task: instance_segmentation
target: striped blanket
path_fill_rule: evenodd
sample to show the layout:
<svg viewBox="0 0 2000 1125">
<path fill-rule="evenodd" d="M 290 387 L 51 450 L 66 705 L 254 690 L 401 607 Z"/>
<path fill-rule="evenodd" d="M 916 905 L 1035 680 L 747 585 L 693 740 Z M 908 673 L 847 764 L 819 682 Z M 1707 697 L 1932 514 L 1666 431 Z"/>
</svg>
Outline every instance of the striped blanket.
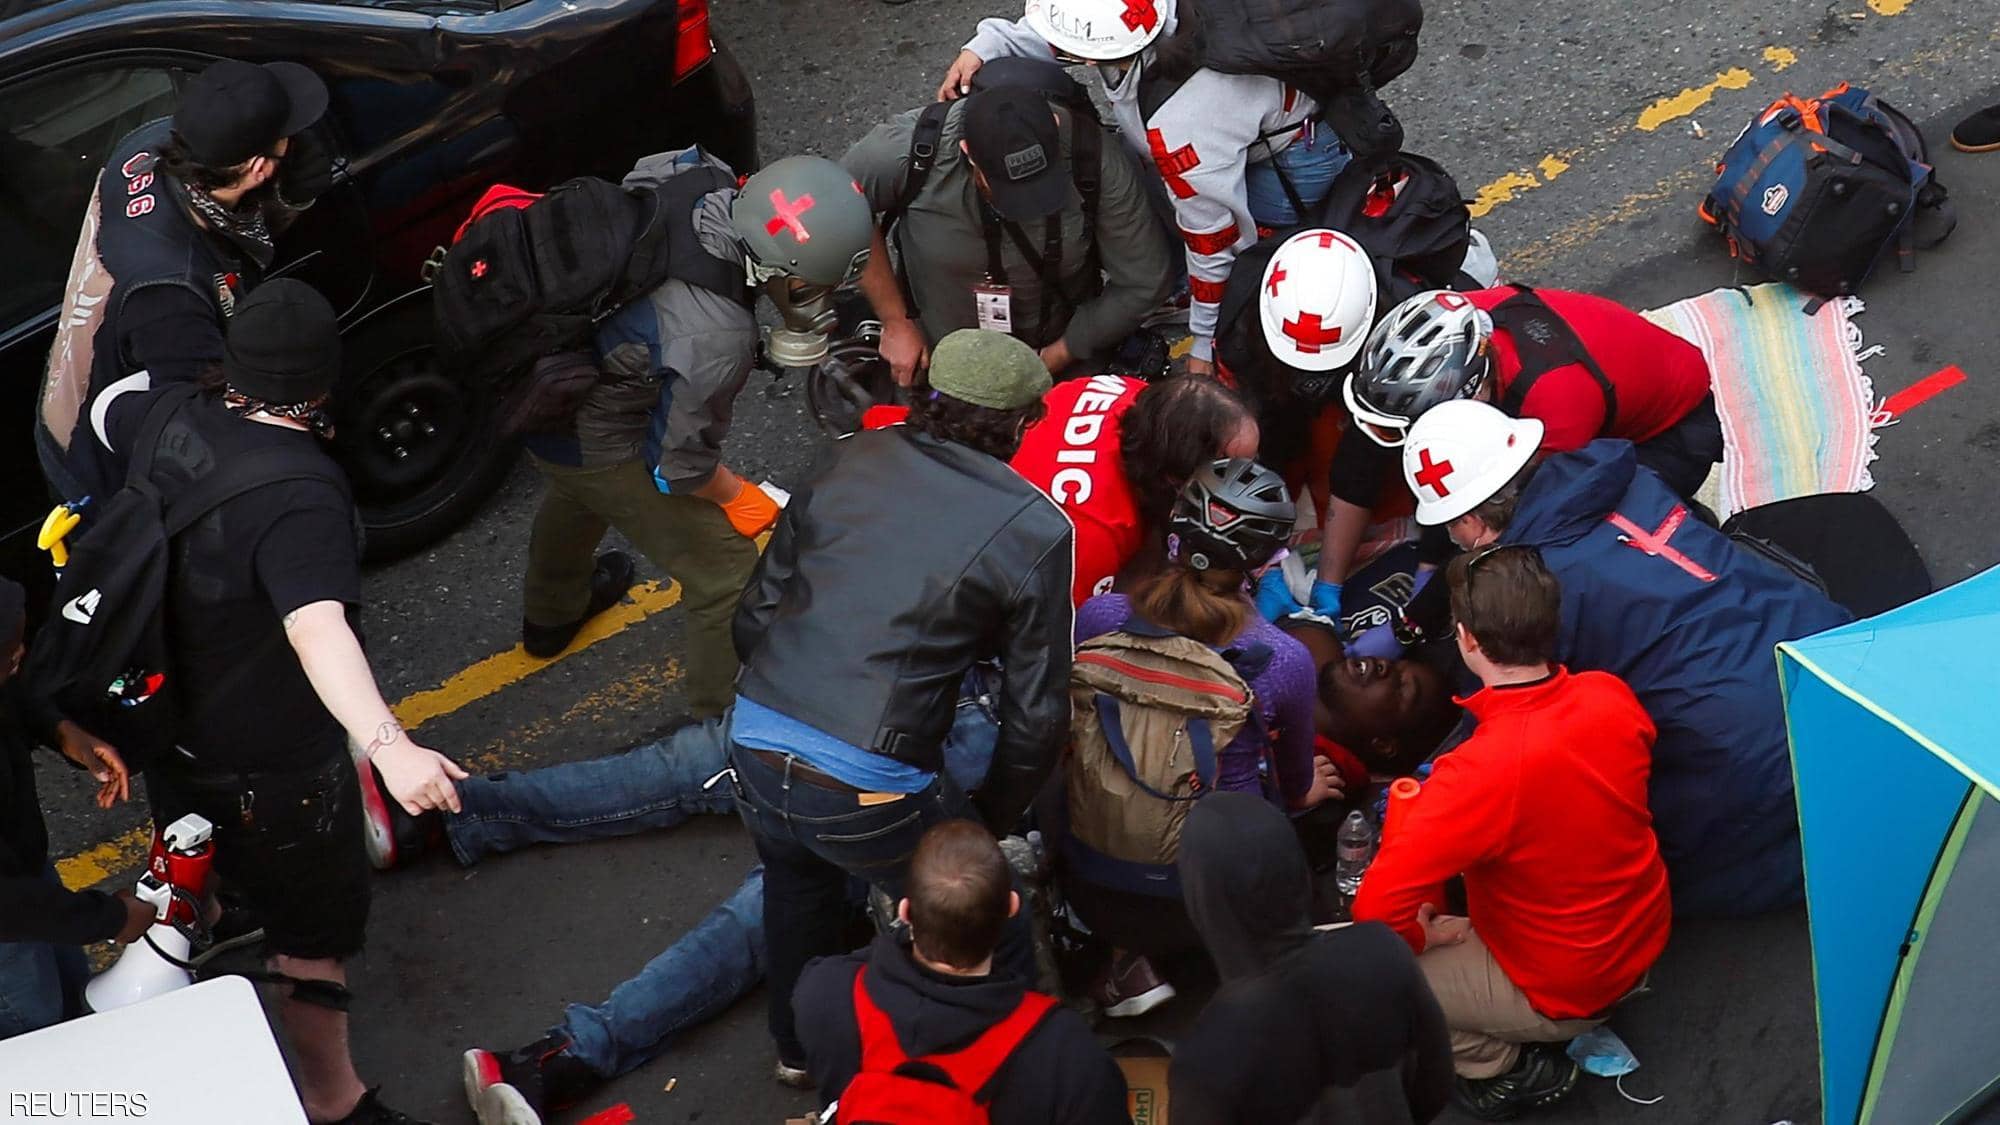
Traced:
<svg viewBox="0 0 2000 1125">
<path fill-rule="evenodd" d="M 1709 362 L 1725 443 L 1725 458 L 1701 497 L 1723 517 L 1770 502 L 1819 493 L 1864 491 L 1872 487 L 1874 391 L 1860 363 L 1876 351 L 1863 351 L 1860 329 L 1851 318 L 1864 307 L 1857 298 L 1828 301 L 1812 317 L 1805 314 L 1806 295 L 1784 284 L 1720 289 L 1643 314 L 1698 346 Z"/>
</svg>

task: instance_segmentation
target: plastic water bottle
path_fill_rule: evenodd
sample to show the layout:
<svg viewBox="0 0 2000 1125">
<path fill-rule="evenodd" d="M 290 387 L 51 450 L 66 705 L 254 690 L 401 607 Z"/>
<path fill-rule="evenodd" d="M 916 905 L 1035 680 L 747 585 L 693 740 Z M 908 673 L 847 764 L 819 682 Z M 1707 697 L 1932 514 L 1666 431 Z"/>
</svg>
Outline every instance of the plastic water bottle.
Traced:
<svg viewBox="0 0 2000 1125">
<path fill-rule="evenodd" d="M 1335 882 L 1340 892 L 1351 897 L 1357 893 L 1364 874 L 1374 856 L 1376 841 L 1375 831 L 1363 812 L 1358 809 L 1350 813 L 1342 825 L 1337 836 Z"/>
</svg>

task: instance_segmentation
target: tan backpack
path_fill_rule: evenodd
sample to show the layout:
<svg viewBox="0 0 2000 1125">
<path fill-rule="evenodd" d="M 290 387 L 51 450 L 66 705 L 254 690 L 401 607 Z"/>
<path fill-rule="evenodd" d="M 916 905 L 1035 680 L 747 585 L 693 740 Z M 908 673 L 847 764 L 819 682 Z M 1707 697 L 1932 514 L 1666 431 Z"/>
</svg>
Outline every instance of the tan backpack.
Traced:
<svg viewBox="0 0 2000 1125">
<path fill-rule="evenodd" d="M 1249 681 L 1270 660 L 1270 651 L 1262 646 L 1227 655 L 1134 617 L 1118 631 L 1079 644 L 1071 671 L 1071 750 L 1065 766 L 1070 828 L 1063 848 L 1072 873 L 1100 887 L 1177 898 L 1181 888 L 1175 868 L 1182 828 L 1194 802 L 1214 789 L 1218 773 L 1217 753 L 1249 725 L 1263 726 Z"/>
</svg>

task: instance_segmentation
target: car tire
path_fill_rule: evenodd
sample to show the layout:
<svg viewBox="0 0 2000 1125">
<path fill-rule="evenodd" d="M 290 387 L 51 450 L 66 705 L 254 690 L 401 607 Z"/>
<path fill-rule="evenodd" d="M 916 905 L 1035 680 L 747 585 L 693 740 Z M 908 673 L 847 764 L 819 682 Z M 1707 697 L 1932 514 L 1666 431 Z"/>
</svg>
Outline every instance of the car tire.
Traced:
<svg viewBox="0 0 2000 1125">
<path fill-rule="evenodd" d="M 473 515 L 505 479 L 518 454 L 519 442 L 498 432 L 493 397 L 475 384 L 445 374 L 438 366 L 433 343 L 430 302 L 418 300 L 364 321 L 343 340 L 343 379 L 334 399 L 336 456 L 349 476 L 365 532 L 363 558 L 370 563 L 399 558 L 433 543 Z"/>
</svg>

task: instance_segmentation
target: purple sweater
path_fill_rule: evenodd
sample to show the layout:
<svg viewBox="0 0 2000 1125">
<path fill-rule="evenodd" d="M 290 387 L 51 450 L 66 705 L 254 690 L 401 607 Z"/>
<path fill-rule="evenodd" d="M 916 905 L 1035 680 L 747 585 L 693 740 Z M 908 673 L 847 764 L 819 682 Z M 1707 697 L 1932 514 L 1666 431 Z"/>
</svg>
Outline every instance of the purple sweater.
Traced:
<svg viewBox="0 0 2000 1125">
<path fill-rule="evenodd" d="M 1252 680 L 1256 701 L 1276 742 L 1274 758 L 1280 786 L 1287 807 L 1303 798 L 1313 781 L 1315 670 L 1305 646 L 1254 613 L 1251 622 L 1229 647 L 1258 643 L 1267 646 L 1274 655 L 1264 671 Z M 1254 743 L 1257 728 L 1248 725 L 1218 753 L 1218 790 L 1262 793 L 1258 767 L 1262 754 Z M 1077 611 L 1074 630 L 1078 642 L 1119 630 L 1132 611 L 1127 595 L 1108 592 L 1088 599 Z"/>
</svg>

